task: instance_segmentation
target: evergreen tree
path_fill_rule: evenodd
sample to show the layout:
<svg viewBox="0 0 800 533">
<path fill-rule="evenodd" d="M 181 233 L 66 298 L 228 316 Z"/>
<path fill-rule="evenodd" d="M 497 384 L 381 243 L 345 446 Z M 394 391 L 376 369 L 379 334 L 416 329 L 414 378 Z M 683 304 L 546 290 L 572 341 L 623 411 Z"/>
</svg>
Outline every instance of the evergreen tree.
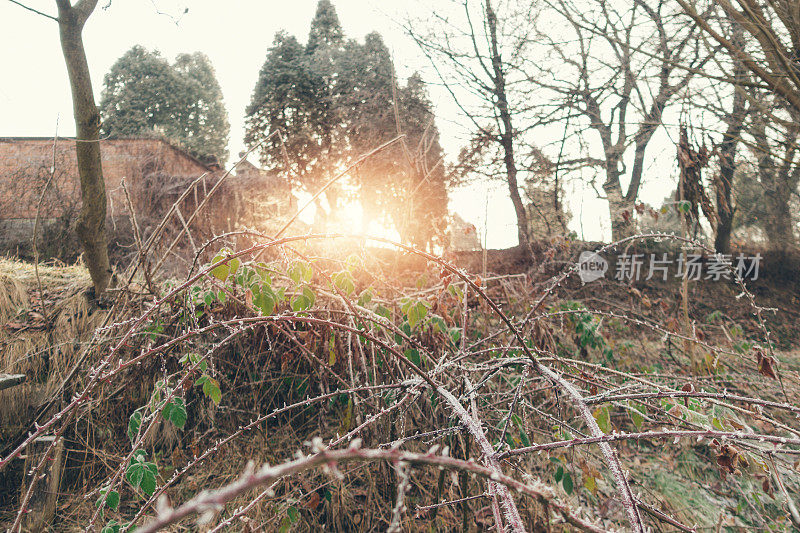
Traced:
<svg viewBox="0 0 800 533">
<path fill-rule="evenodd" d="M 398 88 L 394 85 L 394 69 L 389 52 L 378 33 L 367 34 L 363 46 L 354 41 L 349 41 L 339 66 L 342 113 L 347 118 L 348 130 L 348 140 L 353 158 L 398 135 L 394 111 L 394 96 Z M 364 212 L 364 222 L 365 226 L 372 220 L 381 218 L 387 204 L 397 194 L 393 186 L 407 161 L 401 145 L 397 144 L 369 158 L 354 172 Z"/>
<path fill-rule="evenodd" d="M 170 129 L 162 132 L 166 135 L 175 135 L 174 123 L 171 119 L 173 103 L 166 98 L 165 89 L 177 85 L 176 75 L 167 61 L 157 51 L 151 52 L 140 46 L 136 45 L 120 57 L 105 76 L 100 108 L 103 119 L 102 135 L 123 136 L 139 135 L 157 128 Z"/>
<path fill-rule="evenodd" d="M 311 54 L 328 49 L 336 49 L 341 47 L 344 42 L 343 32 L 335 8 L 329 0 L 320 0 L 318 4 L 315 16 L 311 23 L 307 46 L 307 53 Z"/>
<path fill-rule="evenodd" d="M 448 201 L 447 192 L 448 182 L 443 163 L 443 153 L 439 139 L 439 131 L 435 124 L 432 104 L 428 98 L 425 85 L 419 73 L 414 73 L 399 93 L 399 103 L 401 127 L 412 155 L 412 166 L 408 181 L 412 187 L 411 192 L 401 190 L 397 197 L 406 196 L 409 206 L 406 210 L 409 240 L 421 247 L 437 244 L 444 245 L 442 239 L 446 230 L 448 214 Z"/>
<path fill-rule="evenodd" d="M 367 35 L 363 44 L 345 40 L 336 12 L 329 0 L 321 0 L 310 30 L 308 43 L 304 48 L 295 38 L 283 33 L 277 34 L 260 73 L 247 114 L 246 144 L 251 147 L 263 142 L 277 129 L 284 133 L 290 166 L 289 175 L 308 191 L 315 192 L 337 172 L 364 153 L 396 136 L 399 130 L 406 135 L 405 146 L 398 144 L 367 159 L 353 172 L 354 185 L 365 213 L 366 222 L 377 219 L 395 226 L 405 241 L 425 246 L 433 242 L 435 234 L 443 234 L 447 209 L 445 174 L 440 161 L 442 154 L 431 106 L 421 77 L 413 75 L 405 87 L 398 86 L 390 53 L 378 32 Z M 266 142 L 261 151 L 263 165 L 272 170 L 284 169 L 285 161 L 277 135 Z M 330 208 L 335 211 L 342 189 L 329 189 L 326 194 Z"/>
<path fill-rule="evenodd" d="M 301 186 L 310 190 L 322 184 L 316 177 L 316 169 L 320 155 L 319 138 L 316 125 L 321 121 L 321 105 L 316 99 L 318 90 L 316 77 L 312 75 L 305 49 L 296 38 L 280 31 L 275 37 L 261 70 L 246 113 L 245 143 L 250 147 L 264 143 L 260 150 L 262 163 L 266 169 L 276 171 L 283 170 L 298 181 Z M 274 131 L 282 131 L 285 146 L 277 136 L 269 137 Z M 286 150 L 290 167 L 286 169 L 283 154 L 284 145 Z"/>
<path fill-rule="evenodd" d="M 305 50 L 305 60 L 312 83 L 313 103 L 308 115 L 308 125 L 313 137 L 316 141 L 315 152 L 316 165 L 310 171 L 310 180 L 317 182 L 327 182 L 345 157 L 346 141 L 340 100 L 344 92 L 340 86 L 339 77 L 341 73 L 340 65 L 344 54 L 344 41 L 343 32 L 335 9 L 329 0 L 320 0 L 315 16 L 310 25 L 309 37 Z M 341 190 L 340 184 L 336 184 L 327 190 L 326 197 L 332 213 L 336 211 Z"/>
<path fill-rule="evenodd" d="M 181 129 L 179 140 L 193 153 L 205 157 L 213 155 L 221 162 L 226 161 L 228 156 L 227 145 L 230 128 L 221 90 L 209 58 L 204 53 L 196 52 L 192 54 L 182 54 L 177 57 L 173 67 L 177 74 L 183 89 L 175 95 L 178 102 L 175 114 Z"/>
<path fill-rule="evenodd" d="M 113 137 L 157 134 L 181 145 L 203 161 L 226 161 L 229 125 L 221 91 L 212 66 L 206 55 L 200 53 L 179 55 L 173 66 L 156 51 L 151 52 L 137 45 L 120 57 L 105 77 L 100 107 L 103 119 L 102 134 Z"/>
</svg>

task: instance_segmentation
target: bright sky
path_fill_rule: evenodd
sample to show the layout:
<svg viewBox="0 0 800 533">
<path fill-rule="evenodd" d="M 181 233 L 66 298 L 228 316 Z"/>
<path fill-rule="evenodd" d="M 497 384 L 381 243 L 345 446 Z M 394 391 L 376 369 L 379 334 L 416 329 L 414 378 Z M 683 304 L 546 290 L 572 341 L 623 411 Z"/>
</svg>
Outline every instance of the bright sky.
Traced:
<svg viewBox="0 0 800 533">
<path fill-rule="evenodd" d="M 232 158 L 243 148 L 244 111 L 275 32 L 282 28 L 305 42 L 317 0 L 294 0 L 290 2 L 270 0 L 195 0 L 191 2 L 171 0 L 100 0 L 100 6 L 86 24 L 84 39 L 96 97 L 99 101 L 104 75 L 119 56 L 135 44 L 158 50 L 170 61 L 181 52 L 202 51 L 210 57 L 222 89 L 231 124 L 230 151 Z M 58 133 L 65 136 L 74 134 L 71 100 L 55 22 L 25 10 L 6 0 L 0 0 L 0 69 L 5 79 L 0 85 L 0 136 L 53 136 L 58 119 Z M 400 7 L 387 7 L 387 3 L 379 0 L 333 0 L 347 37 L 361 39 L 370 31 L 379 31 L 393 54 L 400 79 L 419 69 L 428 82 L 437 81 L 424 57 L 398 24 L 413 8 L 412 17 L 424 16 L 420 9 L 430 9 L 430 3 L 399 2 Z M 450 208 L 477 226 L 479 235 L 483 235 L 484 220 L 488 222 L 487 245 L 492 249 L 516 244 L 515 219 L 505 186 L 501 183 L 471 185 L 451 193 Z M 599 240 L 608 234 L 607 206 L 585 187 L 572 192 L 570 202 L 573 215 L 572 227 L 587 240 Z M 452 160 L 466 139 L 457 109 L 444 89 L 431 83 L 429 89 L 436 111 L 443 147 Z M 644 188 L 642 198 L 658 205 L 668 189 L 662 180 L 661 186 Z M 23 0 L 25 4 L 44 12 L 56 14 L 53 0 Z M 675 151 L 668 142 L 654 140 L 652 148 L 654 158 L 661 152 L 672 159 Z M 672 167 L 653 169 L 664 178 L 673 174 Z M 189 12 L 182 14 L 188 4 Z"/>
</svg>

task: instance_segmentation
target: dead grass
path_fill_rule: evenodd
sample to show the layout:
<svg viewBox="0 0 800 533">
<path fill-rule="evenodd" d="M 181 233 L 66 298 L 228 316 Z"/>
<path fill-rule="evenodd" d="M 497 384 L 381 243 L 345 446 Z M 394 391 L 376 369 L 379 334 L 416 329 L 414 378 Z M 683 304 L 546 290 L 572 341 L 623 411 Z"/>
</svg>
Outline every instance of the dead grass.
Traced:
<svg viewBox="0 0 800 533">
<path fill-rule="evenodd" d="M 49 328 L 43 319 L 34 266 L 30 263 L 4 258 L 0 260 L 0 366 L 0 372 L 25 374 L 28 378 L 25 384 L 0 392 L 0 440 L 21 430 L 21 425 L 43 400 L 52 394 L 75 363 L 84 343 L 91 339 L 93 333 L 105 317 L 105 311 L 90 308 L 84 293 L 90 281 L 87 271 L 80 265 L 66 266 L 40 265 L 39 272 L 44 290 L 43 301 L 50 323 Z"/>
</svg>

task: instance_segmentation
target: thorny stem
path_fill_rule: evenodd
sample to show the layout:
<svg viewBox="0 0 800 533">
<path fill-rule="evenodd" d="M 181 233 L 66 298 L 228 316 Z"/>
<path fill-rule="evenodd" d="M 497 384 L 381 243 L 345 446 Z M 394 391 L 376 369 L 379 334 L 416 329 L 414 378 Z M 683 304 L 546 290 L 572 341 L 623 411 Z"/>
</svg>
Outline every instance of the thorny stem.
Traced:
<svg viewBox="0 0 800 533">
<path fill-rule="evenodd" d="M 390 450 L 359 449 L 352 447 L 344 450 L 327 450 L 276 466 L 265 465 L 256 472 L 250 467 L 237 481 L 213 491 L 204 491 L 179 507 L 162 509 L 155 519 L 136 530 L 140 533 L 153 533 L 190 516 L 208 511 L 217 511 L 227 502 L 255 487 L 268 484 L 279 478 L 322 466 L 332 469 L 338 464 L 352 461 L 371 462 L 381 461 L 400 462 L 422 465 L 432 465 L 450 469 L 470 472 L 540 501 L 545 501 L 554 509 L 560 513 L 566 522 L 584 531 L 600 533 L 606 530 L 577 516 L 566 506 L 557 502 L 552 490 L 542 485 L 534 486 L 522 483 L 512 478 L 470 461 L 465 461 L 431 453 L 423 454 Z"/>
</svg>

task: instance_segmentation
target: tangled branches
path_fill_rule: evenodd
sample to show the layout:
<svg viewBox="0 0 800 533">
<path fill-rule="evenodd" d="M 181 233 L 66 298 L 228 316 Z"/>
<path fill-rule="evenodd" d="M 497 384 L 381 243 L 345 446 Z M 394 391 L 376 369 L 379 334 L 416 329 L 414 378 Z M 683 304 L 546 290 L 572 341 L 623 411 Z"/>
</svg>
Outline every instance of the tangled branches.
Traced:
<svg viewBox="0 0 800 533">
<path fill-rule="evenodd" d="M 728 325 L 712 321 L 689 337 L 670 325 L 670 305 L 649 312 L 594 309 L 564 298 L 574 267 L 541 281 L 500 276 L 484 281 L 435 256 L 385 239 L 373 239 L 424 259 L 428 278 L 413 289 L 393 281 L 364 246 L 370 237 L 327 234 L 276 238 L 240 231 L 256 243 L 237 252 L 221 247 L 233 234 L 217 236 L 197 251 L 219 249 L 217 256 L 182 281 L 163 284 L 161 296 L 120 292 L 116 320 L 96 333 L 94 357 L 64 387 L 71 394 L 0 459 L 1 470 L 41 435 L 56 436 L 50 449 L 34 468 L 32 479 L 39 479 L 59 439 L 77 442 L 75 431 L 103 412 L 111 425 L 101 471 L 88 479 L 93 510 L 75 522 L 88 529 L 154 531 L 197 515 L 217 530 L 246 522 L 259 507 L 274 509 L 262 523 L 285 531 L 303 521 L 322 520 L 334 528 L 406 527 L 409 506 L 416 505 L 415 521 L 455 520 L 517 532 L 562 523 L 590 532 L 621 526 L 644 532 L 650 520 L 688 531 L 695 529 L 686 512 L 651 469 L 669 470 L 670 456 L 696 457 L 706 476 L 724 484 L 730 498 L 757 479 L 769 503 L 743 518 L 751 523 L 798 520 L 793 501 L 799 483 L 792 461 L 800 452 L 795 369 L 779 367 L 762 308 L 756 307 L 755 330 L 768 344 L 762 349 Z M 225 453 L 282 427 L 293 429 L 277 446 L 260 450 L 234 483 L 208 475 L 203 489 L 185 496 L 189 480 L 219 464 Z M 322 509 L 361 485 L 370 493 L 377 511 L 369 523 L 340 522 Z M 707 352 L 707 373 L 695 374 L 671 339 L 682 339 Z M 313 258 L 315 241 L 335 242 L 355 252 L 348 257 Z M 21 530 L 36 483 L 30 485 L 20 501 L 11 530 Z M 107 413 L 132 404 L 122 420 Z M 736 279 L 752 306 L 756 301 L 741 279 Z M 769 374 L 762 371 L 764 357 L 774 357 Z M 142 392 L 118 403 L 132 387 Z M 364 471 L 383 473 L 367 483 Z"/>
</svg>

